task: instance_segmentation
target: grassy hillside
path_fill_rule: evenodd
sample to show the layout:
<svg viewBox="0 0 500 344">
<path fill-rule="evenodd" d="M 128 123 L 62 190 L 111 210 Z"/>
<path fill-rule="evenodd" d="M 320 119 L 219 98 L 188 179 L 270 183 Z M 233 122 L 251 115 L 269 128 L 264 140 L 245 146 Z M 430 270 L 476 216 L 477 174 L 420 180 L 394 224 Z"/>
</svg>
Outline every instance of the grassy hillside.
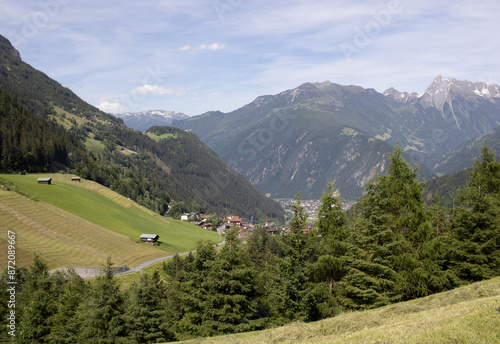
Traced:
<svg viewBox="0 0 500 344">
<path fill-rule="evenodd" d="M 184 343 L 211 344 L 224 344 L 303 343 L 324 344 L 328 343 L 349 344 L 388 343 L 394 344 L 457 343 L 500 343 L 500 277 L 480 282 L 450 291 L 411 301 L 392 305 L 369 311 L 348 313 L 329 319 L 314 323 L 296 323 L 280 328 L 264 331 L 212 338 L 191 340 Z"/>
<path fill-rule="evenodd" d="M 66 266 L 75 267 L 99 267 L 110 255 L 117 266 L 127 265 L 131 267 L 146 261 L 172 253 L 190 251 L 196 246 L 197 241 L 202 239 L 221 240 L 220 235 L 199 228 L 189 223 L 166 219 L 99 184 L 85 180 L 80 183 L 71 181 L 72 175 L 66 174 L 0 175 L 0 178 L 17 186 L 21 193 L 0 189 L 0 222 L 6 225 L 6 229 L 16 232 L 17 264 L 23 266 L 30 265 L 34 251 L 38 252 L 48 263 L 51 268 Z M 157 247 L 136 243 L 142 233 L 154 233 L 160 236 L 161 245 Z M 53 177 L 52 185 L 39 185 L 36 180 L 40 177 Z M 7 244 L 6 237 L 0 238 L 0 248 L 5 249 Z M 0 268 L 5 268 L 6 262 L 1 262 Z"/>
</svg>

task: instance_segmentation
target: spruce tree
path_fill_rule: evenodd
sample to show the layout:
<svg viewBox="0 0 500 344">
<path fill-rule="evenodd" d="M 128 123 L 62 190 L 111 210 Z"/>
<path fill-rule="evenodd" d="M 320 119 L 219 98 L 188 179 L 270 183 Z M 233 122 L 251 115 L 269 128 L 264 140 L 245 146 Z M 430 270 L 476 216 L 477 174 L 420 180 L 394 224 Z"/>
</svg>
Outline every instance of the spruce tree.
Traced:
<svg viewBox="0 0 500 344">
<path fill-rule="evenodd" d="M 51 332 L 49 338 L 49 343 L 66 344 L 76 343 L 80 329 L 76 317 L 78 309 L 90 287 L 83 281 L 81 277 L 72 270 L 64 272 L 56 272 L 51 277 L 54 287 L 60 290 L 60 295 L 57 301 L 57 313 L 51 319 Z"/>
<path fill-rule="evenodd" d="M 342 209 L 341 199 L 335 195 L 335 191 L 334 184 L 330 181 L 327 185 L 327 189 L 320 199 L 321 203 L 318 214 L 318 219 L 316 223 L 316 227 L 321 235 L 321 239 L 319 247 L 320 256 L 314 264 L 314 278 L 317 283 L 315 290 L 323 300 L 319 306 L 320 312 L 322 317 L 331 316 L 341 311 L 341 307 L 336 297 L 336 293 L 337 285 L 345 274 L 348 262 L 348 253 L 350 250 L 350 234 L 346 225 L 346 216 Z"/>
<path fill-rule="evenodd" d="M 500 275 L 500 163 L 495 157 L 494 152 L 486 146 L 482 146 L 480 159 L 475 161 L 470 174 L 470 180 L 462 196 L 463 207 L 459 208 L 452 224 L 452 233 L 450 245 L 451 249 L 449 255 L 450 266 L 457 276 L 463 280 L 472 282 Z"/>
<path fill-rule="evenodd" d="M 213 246 L 213 242 L 203 242 L 198 245 L 192 271 L 187 276 L 186 281 L 180 284 L 181 298 L 183 316 L 178 325 L 179 330 L 182 334 L 181 338 L 197 336 L 209 336 L 246 331 L 254 329 L 260 325 L 251 319 L 255 317 L 256 309 L 256 303 L 258 299 L 255 276 L 255 272 L 244 260 L 240 242 L 237 238 L 238 231 L 231 229 L 225 235 L 225 244 L 218 254 Z"/>
<path fill-rule="evenodd" d="M 256 317 L 258 295 L 256 285 L 256 274 L 249 264 L 245 261 L 240 241 L 238 237 L 239 232 L 235 229 L 229 229 L 225 235 L 225 245 L 221 248 L 214 266 L 207 280 L 207 285 L 211 298 L 209 299 L 210 303 L 209 317 L 205 321 L 205 325 L 213 329 L 217 329 L 218 333 L 229 333 L 242 332 L 252 330 L 259 326 L 258 322 L 251 319 Z"/>
<path fill-rule="evenodd" d="M 335 237 L 341 241 L 345 239 L 345 230 L 343 227 L 346 223 L 346 216 L 342 209 L 341 199 L 335 195 L 335 190 L 333 182 L 329 181 L 327 185 L 327 190 L 323 192 L 320 202 L 321 204 L 318 213 L 318 218 L 316 225 L 320 234 L 324 236 L 330 235 Z"/>
<path fill-rule="evenodd" d="M 124 343 L 125 330 L 123 314 L 124 314 L 124 297 L 114 279 L 111 259 L 108 258 L 106 264 L 102 267 L 101 275 L 97 277 L 90 291 L 80 306 L 77 315 L 77 319 L 80 330 L 78 338 L 78 343 L 111 344 L 118 343 Z"/>
<path fill-rule="evenodd" d="M 313 292 L 313 264 L 318 255 L 316 235 L 314 233 L 306 232 L 306 226 L 307 216 L 301 203 L 300 193 L 293 205 L 292 203 L 293 216 L 289 223 L 289 232 L 285 233 L 282 239 L 282 245 L 283 257 L 277 260 L 277 273 L 273 281 L 273 287 L 269 297 L 269 304 L 277 323 L 283 323 L 296 320 L 309 321 L 314 320 L 319 318 L 317 307 L 317 301 Z"/>
<path fill-rule="evenodd" d="M 164 285 L 157 271 L 152 275 L 147 273 L 141 274 L 140 280 L 132 285 L 129 291 L 128 301 L 125 318 L 127 337 L 135 343 L 146 343 L 144 344 L 172 341 L 176 339 L 170 329 L 171 325 L 169 316 L 164 303 Z"/>
<path fill-rule="evenodd" d="M 354 238 L 355 249 L 349 269 L 344 280 L 343 296 L 346 304 L 351 307 L 367 308 L 382 305 L 390 302 L 424 296 L 443 289 L 449 278 L 433 260 L 437 253 L 435 240 L 436 236 L 429 222 L 422 198 L 422 185 L 417 179 L 417 168 L 404 161 L 403 152 L 400 146 L 396 146 L 394 152 L 388 156 L 390 163 L 387 169 L 387 174 L 373 179 L 365 187 L 366 193 L 360 201 L 363 210 L 356 227 Z"/>
<path fill-rule="evenodd" d="M 18 343 L 43 343 L 47 342 L 50 335 L 50 320 L 57 311 L 57 305 L 56 301 L 59 296 L 53 289 L 53 285 L 49 276 L 46 262 L 35 253 L 33 265 L 28 269 L 25 280 L 17 297 L 18 302 L 16 305 L 17 314 L 19 321 L 19 327 L 16 333 L 16 339 Z"/>
<path fill-rule="evenodd" d="M 343 306 L 352 309 L 363 309 L 377 307 L 388 304 L 394 300 L 394 290 L 397 273 L 392 267 L 393 259 L 401 247 L 402 235 L 401 231 L 393 231 L 390 225 L 390 217 L 384 207 L 387 202 L 378 177 L 373 179 L 365 185 L 366 194 L 360 200 L 361 206 L 363 210 L 356 226 L 356 230 L 353 234 L 353 246 L 347 258 L 346 272 L 339 284 L 340 289 L 336 295 Z"/>
</svg>

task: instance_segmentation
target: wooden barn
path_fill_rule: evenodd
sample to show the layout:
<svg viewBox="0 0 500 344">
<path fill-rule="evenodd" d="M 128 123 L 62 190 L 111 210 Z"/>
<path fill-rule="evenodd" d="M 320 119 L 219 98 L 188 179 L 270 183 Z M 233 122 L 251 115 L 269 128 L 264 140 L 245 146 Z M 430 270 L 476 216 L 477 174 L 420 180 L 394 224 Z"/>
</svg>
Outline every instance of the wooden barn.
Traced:
<svg viewBox="0 0 500 344">
<path fill-rule="evenodd" d="M 142 234 L 140 237 L 141 241 L 143 242 L 152 244 L 157 242 L 159 238 L 159 235 L 155 234 Z"/>
<path fill-rule="evenodd" d="M 50 185 L 51 183 L 52 178 L 38 178 L 37 180 L 38 184 L 46 184 Z"/>
</svg>

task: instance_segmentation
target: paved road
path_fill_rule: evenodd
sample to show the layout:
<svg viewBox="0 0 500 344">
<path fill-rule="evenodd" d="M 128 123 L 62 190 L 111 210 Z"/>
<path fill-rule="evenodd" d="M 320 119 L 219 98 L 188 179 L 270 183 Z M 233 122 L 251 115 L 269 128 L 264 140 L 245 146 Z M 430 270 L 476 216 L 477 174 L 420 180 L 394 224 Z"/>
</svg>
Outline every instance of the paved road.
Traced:
<svg viewBox="0 0 500 344">
<path fill-rule="evenodd" d="M 170 255 L 148 261 L 138 265 L 131 269 L 124 271 L 119 272 L 114 274 L 114 276 L 119 276 L 126 275 L 132 273 L 137 272 L 151 265 L 164 260 L 170 259 L 174 257 L 174 255 Z M 100 274 L 101 269 L 80 269 L 76 268 L 75 272 L 85 279 L 90 279 L 94 278 Z M 187 255 L 187 254 L 196 252 L 195 250 L 188 252 L 178 253 L 179 256 Z M 226 241 L 222 241 L 215 245 L 218 246 L 223 245 Z M 80 270 L 85 270 L 81 272 Z"/>
<path fill-rule="evenodd" d="M 164 260 L 173 258 L 176 255 L 170 255 L 168 256 L 162 257 L 148 261 L 144 263 L 140 264 L 135 267 L 131 269 L 114 274 L 114 276 L 119 276 L 126 275 L 132 273 L 137 272 L 153 264 Z M 196 251 L 192 251 L 190 252 L 186 252 L 177 254 L 180 256 L 186 255 L 192 252 L 194 253 Z"/>
</svg>

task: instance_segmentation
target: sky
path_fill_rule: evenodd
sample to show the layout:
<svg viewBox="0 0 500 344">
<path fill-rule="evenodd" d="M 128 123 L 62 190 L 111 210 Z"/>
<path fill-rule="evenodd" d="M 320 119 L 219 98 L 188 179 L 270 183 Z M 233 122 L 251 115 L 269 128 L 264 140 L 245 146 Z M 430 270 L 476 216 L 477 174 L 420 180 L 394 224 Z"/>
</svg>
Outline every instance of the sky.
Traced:
<svg viewBox="0 0 500 344">
<path fill-rule="evenodd" d="M 70 89 L 87 102 L 109 113 L 135 112 L 158 109 L 182 112 L 190 116 L 216 110 L 228 112 L 238 109 L 261 95 L 276 94 L 308 82 L 329 81 L 343 85 L 356 85 L 382 92 L 391 86 L 401 91 L 422 93 L 438 75 L 464 80 L 481 81 L 500 84 L 500 41 L 496 35 L 500 30 L 500 0 L 463 0 L 358 0 L 145 0 L 141 1 L 117 0 L 0 0 L 0 35 L 7 37 L 20 53 L 23 60 Z"/>
</svg>

